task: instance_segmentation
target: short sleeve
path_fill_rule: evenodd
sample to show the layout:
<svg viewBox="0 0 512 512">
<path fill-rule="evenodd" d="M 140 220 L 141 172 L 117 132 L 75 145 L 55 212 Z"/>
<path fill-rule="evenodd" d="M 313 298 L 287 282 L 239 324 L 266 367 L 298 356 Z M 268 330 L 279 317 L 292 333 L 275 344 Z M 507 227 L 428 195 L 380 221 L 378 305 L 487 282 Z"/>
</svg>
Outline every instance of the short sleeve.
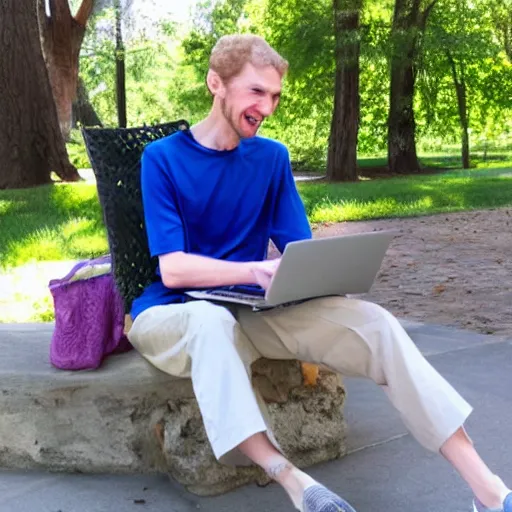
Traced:
<svg viewBox="0 0 512 512">
<path fill-rule="evenodd" d="M 185 250 L 185 236 L 183 223 L 180 214 L 177 193 L 173 185 L 169 169 L 166 169 L 167 161 L 160 156 L 160 151 L 157 144 L 153 143 L 144 150 L 141 162 L 141 186 L 146 228 L 151 256 L 157 256 L 168 253 Z"/>
<path fill-rule="evenodd" d="M 295 184 L 288 152 L 289 151 L 283 145 L 277 163 L 278 167 L 275 173 L 275 184 L 276 194 L 274 211 L 271 230 L 271 238 L 278 250 L 282 253 L 288 243 L 299 240 L 310 239 L 312 234 L 304 205 Z"/>
</svg>

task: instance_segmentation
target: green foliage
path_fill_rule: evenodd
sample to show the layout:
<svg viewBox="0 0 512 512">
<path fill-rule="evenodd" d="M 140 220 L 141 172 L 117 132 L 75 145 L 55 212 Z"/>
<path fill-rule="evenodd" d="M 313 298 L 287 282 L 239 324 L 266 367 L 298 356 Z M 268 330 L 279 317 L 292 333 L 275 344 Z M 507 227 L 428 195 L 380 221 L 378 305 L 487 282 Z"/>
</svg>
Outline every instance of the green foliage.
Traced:
<svg viewBox="0 0 512 512">
<path fill-rule="evenodd" d="M 70 135 L 70 139 L 67 145 L 67 149 L 70 161 L 77 169 L 82 169 L 90 167 L 90 163 L 88 158 L 83 140 L 81 133 L 77 130 L 72 130 Z"/>
<path fill-rule="evenodd" d="M 211 98 L 204 83 L 211 47 L 221 35 L 236 32 L 253 32 L 263 36 L 291 63 L 280 106 L 274 116 L 266 121 L 261 131 L 262 135 L 278 138 L 288 146 L 293 159 L 304 163 L 305 167 L 319 168 L 324 166 L 333 105 L 334 67 L 334 41 L 331 0 L 208 0 L 197 5 L 191 29 L 185 30 L 169 19 L 162 19 L 151 38 L 144 34 L 126 41 L 126 58 L 128 123 L 132 125 L 184 118 L 193 123 L 207 114 L 211 105 Z M 512 66 L 506 51 L 506 30 L 512 29 L 508 7 L 512 0 L 440 0 L 430 16 L 417 67 L 418 76 L 415 103 L 418 146 L 421 151 L 443 151 L 446 147 L 458 144 L 460 128 L 453 80 L 445 49 L 450 49 L 459 71 L 463 68 L 468 89 L 471 148 L 502 146 L 510 143 L 512 132 Z M 389 88 L 390 30 L 394 0 L 365 0 L 361 21 L 361 49 L 359 154 L 380 155 L 386 153 Z M 105 125 L 116 126 L 114 41 L 111 33 L 101 28 L 112 23 L 113 13 L 107 9 L 96 17 L 85 41 L 81 59 L 81 71 L 94 106 Z M 84 154 L 79 145 L 69 144 L 73 161 L 82 162 Z"/>
<path fill-rule="evenodd" d="M 125 54 L 127 101 L 127 117 L 129 125 L 152 124 L 182 118 L 190 119 L 195 115 L 195 108 L 182 99 L 196 84 L 196 78 L 191 68 L 180 64 L 183 57 L 175 40 L 176 34 L 175 25 L 169 20 L 163 20 L 151 37 L 143 33 L 125 42 Z M 80 63 L 80 72 L 88 90 L 90 99 L 104 125 L 109 126 L 116 126 L 117 122 L 116 99 L 115 44 L 112 34 L 96 30 L 95 26 L 110 25 L 113 21 L 113 10 L 107 10 L 94 20 L 82 47 Z"/>
<path fill-rule="evenodd" d="M 420 64 L 418 79 L 418 100 L 417 104 L 419 135 L 426 137 L 436 137 L 439 142 L 453 140 L 459 134 L 459 120 L 456 95 L 453 79 L 453 72 L 464 79 L 467 89 L 468 110 L 470 123 L 471 140 L 473 144 L 483 143 L 487 141 L 510 137 L 510 114 L 512 91 L 512 68 L 506 61 L 502 48 L 498 43 L 489 0 L 459 0 L 455 2 L 447 0 L 440 0 L 430 19 L 425 38 L 423 58 Z M 449 64 L 452 58 L 453 67 Z"/>
</svg>

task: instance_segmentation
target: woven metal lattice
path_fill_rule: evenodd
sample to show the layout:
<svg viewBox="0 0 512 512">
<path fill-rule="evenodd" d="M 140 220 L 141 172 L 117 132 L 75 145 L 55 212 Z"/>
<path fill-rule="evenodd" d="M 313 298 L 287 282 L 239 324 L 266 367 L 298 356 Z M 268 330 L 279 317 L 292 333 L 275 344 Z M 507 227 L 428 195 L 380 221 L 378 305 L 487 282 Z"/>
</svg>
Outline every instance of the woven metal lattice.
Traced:
<svg viewBox="0 0 512 512">
<path fill-rule="evenodd" d="M 151 126 L 128 128 L 83 128 L 82 133 L 91 165 L 96 178 L 99 199 L 106 228 L 116 284 L 125 304 L 125 311 L 129 312 L 133 300 L 139 296 L 147 285 L 154 281 L 157 259 L 150 257 L 144 220 L 140 181 L 140 163 L 143 150 L 148 143 L 188 128 L 188 123 L 183 120 Z"/>
</svg>

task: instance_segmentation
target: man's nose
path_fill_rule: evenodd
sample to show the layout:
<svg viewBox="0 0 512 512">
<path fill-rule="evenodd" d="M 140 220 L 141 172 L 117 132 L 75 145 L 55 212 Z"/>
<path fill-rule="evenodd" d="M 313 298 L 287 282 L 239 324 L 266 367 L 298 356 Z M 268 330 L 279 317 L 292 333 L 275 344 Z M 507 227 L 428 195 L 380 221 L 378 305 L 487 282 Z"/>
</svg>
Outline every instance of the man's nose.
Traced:
<svg viewBox="0 0 512 512">
<path fill-rule="evenodd" d="M 266 97 L 260 101 L 259 108 L 260 112 L 263 117 L 267 117 L 271 115 L 273 113 L 274 109 L 274 103 L 271 97 Z"/>
</svg>

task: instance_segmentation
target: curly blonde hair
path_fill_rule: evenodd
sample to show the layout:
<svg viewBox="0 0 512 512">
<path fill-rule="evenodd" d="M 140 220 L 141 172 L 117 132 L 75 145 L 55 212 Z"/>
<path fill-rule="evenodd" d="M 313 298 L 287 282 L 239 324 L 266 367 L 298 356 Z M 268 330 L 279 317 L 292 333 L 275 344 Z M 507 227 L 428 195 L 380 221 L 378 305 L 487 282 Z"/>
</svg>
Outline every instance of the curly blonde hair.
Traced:
<svg viewBox="0 0 512 512">
<path fill-rule="evenodd" d="M 218 40 L 211 53 L 209 64 L 210 68 L 218 74 L 225 84 L 232 78 L 238 75 L 246 64 L 250 63 L 257 67 L 272 66 L 277 70 L 281 77 L 285 75 L 288 69 L 288 62 L 261 37 L 256 35 L 248 34 L 224 35 Z"/>
</svg>

